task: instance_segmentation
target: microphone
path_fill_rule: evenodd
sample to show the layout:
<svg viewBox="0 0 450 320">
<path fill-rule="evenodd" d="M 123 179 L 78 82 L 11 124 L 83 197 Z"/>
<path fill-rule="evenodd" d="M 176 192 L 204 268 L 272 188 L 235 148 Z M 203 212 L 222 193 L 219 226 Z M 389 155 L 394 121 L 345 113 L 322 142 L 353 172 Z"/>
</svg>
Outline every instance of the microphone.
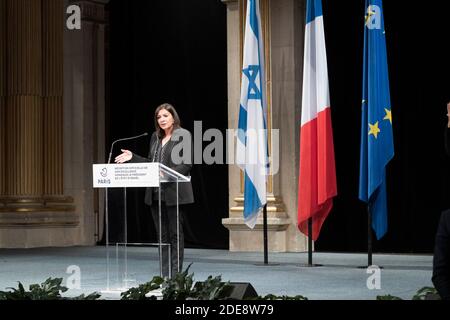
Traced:
<svg viewBox="0 0 450 320">
<path fill-rule="evenodd" d="M 125 141 L 135 139 L 146 136 L 149 134 L 146 132 L 140 135 L 126 138 L 118 139 L 116 140 L 112 143 L 110 152 L 109 154 L 108 163 L 109 165 L 111 160 L 113 148 L 115 143 L 122 141 Z"/>
<path fill-rule="evenodd" d="M 157 140 L 155 150 L 153 157 L 153 161 L 151 162 L 155 162 L 155 161 L 157 154 L 159 143 L 159 136 L 157 133 L 156 137 L 157 135 Z"/>
</svg>

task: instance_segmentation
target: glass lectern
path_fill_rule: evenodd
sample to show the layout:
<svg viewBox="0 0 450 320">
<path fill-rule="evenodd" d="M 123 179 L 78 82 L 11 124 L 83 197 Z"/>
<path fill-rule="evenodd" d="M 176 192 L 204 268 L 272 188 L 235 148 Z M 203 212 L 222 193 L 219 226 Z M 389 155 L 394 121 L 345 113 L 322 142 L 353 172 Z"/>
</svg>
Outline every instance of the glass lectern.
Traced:
<svg viewBox="0 0 450 320">
<path fill-rule="evenodd" d="M 128 263 L 130 253 L 135 253 L 131 248 L 139 247 L 143 246 L 148 247 L 157 247 L 159 250 L 159 272 L 162 277 L 162 248 L 166 245 L 169 249 L 168 255 L 169 269 L 169 277 L 171 272 L 170 258 L 172 249 L 169 243 L 162 243 L 161 204 L 161 185 L 165 183 L 175 183 L 176 187 L 177 201 L 176 206 L 177 210 L 177 238 L 180 242 L 179 235 L 180 225 L 178 195 L 178 190 L 179 183 L 189 182 L 190 178 L 183 175 L 175 171 L 160 163 L 126 163 L 124 164 L 97 164 L 93 165 L 93 176 L 94 188 L 105 188 L 105 231 L 106 267 L 106 291 L 110 292 L 125 291 L 132 287 L 137 285 L 136 273 L 141 271 L 134 269 L 133 271 Z M 158 199 L 159 215 L 159 220 L 156 226 L 159 230 L 159 237 L 157 243 L 128 243 L 127 209 L 126 189 L 132 187 L 151 187 L 158 188 L 159 195 Z M 123 188 L 123 213 L 112 217 L 109 209 L 108 188 Z M 141 250 L 136 258 L 144 260 L 142 268 L 150 270 L 150 256 L 145 256 L 146 253 Z M 115 238 L 111 237 L 111 230 L 114 230 Z M 177 258 L 180 259 L 179 245 L 178 246 Z M 146 281 L 150 280 L 147 276 Z M 180 266 L 179 259 L 178 266 Z"/>
</svg>

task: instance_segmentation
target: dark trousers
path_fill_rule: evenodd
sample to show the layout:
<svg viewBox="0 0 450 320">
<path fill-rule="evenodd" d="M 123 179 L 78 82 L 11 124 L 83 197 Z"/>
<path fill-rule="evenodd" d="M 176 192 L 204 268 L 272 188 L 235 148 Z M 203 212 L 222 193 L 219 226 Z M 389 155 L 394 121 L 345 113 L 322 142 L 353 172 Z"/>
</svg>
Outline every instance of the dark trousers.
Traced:
<svg viewBox="0 0 450 320">
<path fill-rule="evenodd" d="M 163 200 L 161 203 L 161 243 L 170 244 L 171 257 L 170 257 L 172 277 L 177 273 L 182 271 L 184 251 L 183 215 L 182 206 L 179 207 L 179 242 L 177 236 L 177 211 L 176 206 L 167 206 Z M 161 246 L 162 252 L 160 252 L 162 259 L 162 273 L 163 277 L 169 277 L 169 261 L 168 256 L 169 250 L 168 246 Z M 158 202 L 152 204 L 151 209 L 157 235 L 157 242 L 160 242 L 159 229 L 159 207 Z M 178 263 L 178 241 L 179 243 L 179 266 Z"/>
<path fill-rule="evenodd" d="M 442 213 L 438 228 L 436 235 L 433 262 L 433 271 L 432 282 L 443 300 L 450 300 L 450 210 L 449 210 Z"/>
</svg>

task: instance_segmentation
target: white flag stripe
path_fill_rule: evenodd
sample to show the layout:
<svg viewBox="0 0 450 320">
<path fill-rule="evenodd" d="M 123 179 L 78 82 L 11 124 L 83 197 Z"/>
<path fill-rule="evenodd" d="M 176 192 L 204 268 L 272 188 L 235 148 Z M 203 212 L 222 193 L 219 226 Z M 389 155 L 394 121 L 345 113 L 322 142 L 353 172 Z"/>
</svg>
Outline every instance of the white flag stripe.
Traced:
<svg viewBox="0 0 450 320">
<path fill-rule="evenodd" d="M 304 56 L 305 66 L 310 66 L 304 68 L 303 83 L 302 114 L 301 127 L 317 117 L 317 114 L 323 111 L 330 106 L 328 82 L 328 73 L 326 59 L 326 52 L 324 32 L 323 16 L 319 16 L 306 25 L 305 51 Z"/>
</svg>

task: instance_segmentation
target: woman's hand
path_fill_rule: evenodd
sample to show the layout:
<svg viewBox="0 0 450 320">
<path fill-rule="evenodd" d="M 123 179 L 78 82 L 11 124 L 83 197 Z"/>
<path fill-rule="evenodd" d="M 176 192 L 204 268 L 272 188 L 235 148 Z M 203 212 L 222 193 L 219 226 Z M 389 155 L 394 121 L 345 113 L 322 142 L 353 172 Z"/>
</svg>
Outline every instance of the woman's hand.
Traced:
<svg viewBox="0 0 450 320">
<path fill-rule="evenodd" d="M 450 101 L 447 105 L 447 109 L 448 123 L 448 128 L 450 128 Z"/>
<path fill-rule="evenodd" d="M 132 158 L 132 152 L 128 150 L 121 149 L 122 153 L 115 158 L 115 162 L 118 163 L 123 163 L 131 160 Z"/>
</svg>

